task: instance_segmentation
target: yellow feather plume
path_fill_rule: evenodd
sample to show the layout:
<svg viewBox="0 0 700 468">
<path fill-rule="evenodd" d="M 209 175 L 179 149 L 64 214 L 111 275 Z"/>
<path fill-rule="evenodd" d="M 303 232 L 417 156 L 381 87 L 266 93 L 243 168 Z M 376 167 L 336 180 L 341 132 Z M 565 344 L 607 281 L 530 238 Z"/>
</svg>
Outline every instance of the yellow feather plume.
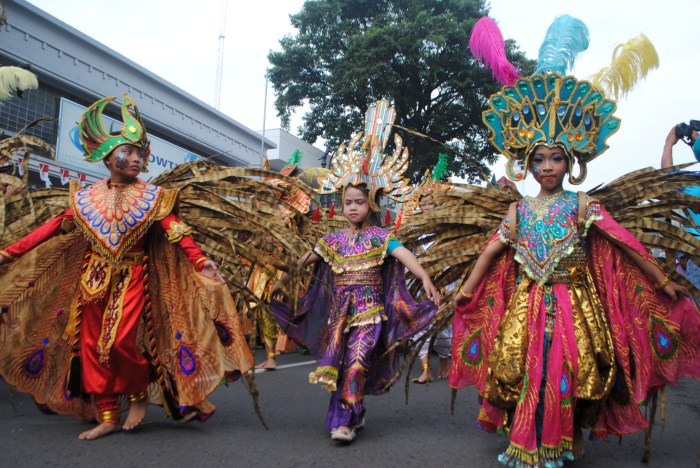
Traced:
<svg viewBox="0 0 700 468">
<path fill-rule="evenodd" d="M 639 37 L 634 38 L 623 44 L 618 45 L 614 50 L 612 60 L 609 66 L 602 69 L 591 77 L 590 81 L 609 96 L 615 99 L 619 99 L 626 96 L 631 89 L 652 70 L 659 67 L 659 57 L 653 45 L 643 33 Z"/>
<path fill-rule="evenodd" d="M 331 170 L 325 168 L 319 167 L 312 167 L 310 168 L 306 168 L 301 175 L 298 176 L 299 179 L 307 185 L 312 188 L 319 188 L 318 179 L 327 177 Z"/>
<path fill-rule="evenodd" d="M 24 91 L 30 89 L 38 89 L 38 81 L 36 75 L 26 70 L 19 67 L 9 66 L 5 67 L 0 67 L 0 101 L 8 99 L 12 97 L 16 91 Z"/>
</svg>

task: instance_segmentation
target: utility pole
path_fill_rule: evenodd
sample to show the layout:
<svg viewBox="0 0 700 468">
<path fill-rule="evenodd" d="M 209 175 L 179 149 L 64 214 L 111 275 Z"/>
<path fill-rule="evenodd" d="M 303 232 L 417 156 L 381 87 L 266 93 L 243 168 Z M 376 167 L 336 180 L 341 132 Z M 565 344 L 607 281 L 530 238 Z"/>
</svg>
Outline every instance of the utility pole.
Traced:
<svg viewBox="0 0 700 468">
<path fill-rule="evenodd" d="M 221 92 L 223 68 L 224 48 L 226 24 L 227 0 L 221 0 L 222 12 L 220 23 L 220 33 L 218 39 L 218 47 L 216 71 L 215 84 L 214 106 L 217 110 L 220 109 Z"/>
<path fill-rule="evenodd" d="M 265 150 L 266 123 L 267 94 L 268 90 L 268 73 L 266 70 L 265 77 L 265 88 L 264 97 L 263 120 L 263 125 L 261 143 L 260 168 L 262 168 L 264 158 Z"/>
</svg>

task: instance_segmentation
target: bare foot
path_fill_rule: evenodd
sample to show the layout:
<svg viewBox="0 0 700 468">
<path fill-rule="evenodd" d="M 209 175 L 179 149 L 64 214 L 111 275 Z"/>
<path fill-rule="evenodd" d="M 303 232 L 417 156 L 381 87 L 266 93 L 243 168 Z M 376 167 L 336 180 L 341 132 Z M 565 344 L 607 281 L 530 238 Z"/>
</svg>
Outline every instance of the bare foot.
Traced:
<svg viewBox="0 0 700 468">
<path fill-rule="evenodd" d="M 84 440 L 93 440 L 107 435 L 116 432 L 120 431 L 120 426 L 117 424 L 106 423 L 102 423 L 90 430 L 84 432 L 79 435 L 79 439 Z"/>
<path fill-rule="evenodd" d="M 581 459 L 584 455 L 585 451 L 584 441 L 581 427 L 575 425 L 574 428 L 573 451 L 573 455 L 575 460 Z"/>
<path fill-rule="evenodd" d="M 126 420 L 122 428 L 126 431 L 132 430 L 136 427 L 142 422 L 145 417 L 147 410 L 148 404 L 145 399 L 137 402 L 131 402 L 129 412 Z"/>
<path fill-rule="evenodd" d="M 420 384 L 424 384 L 427 382 L 432 382 L 433 378 L 429 370 L 425 369 L 427 370 L 423 370 L 423 373 L 418 377 L 413 379 L 412 382 L 415 383 Z"/>
<path fill-rule="evenodd" d="M 449 375 L 449 361 L 447 358 L 439 357 L 439 369 L 438 378 L 441 379 L 447 379 Z"/>
<path fill-rule="evenodd" d="M 265 361 L 255 366 L 256 369 L 275 370 L 276 368 L 276 359 L 274 358 L 269 358 Z"/>
</svg>

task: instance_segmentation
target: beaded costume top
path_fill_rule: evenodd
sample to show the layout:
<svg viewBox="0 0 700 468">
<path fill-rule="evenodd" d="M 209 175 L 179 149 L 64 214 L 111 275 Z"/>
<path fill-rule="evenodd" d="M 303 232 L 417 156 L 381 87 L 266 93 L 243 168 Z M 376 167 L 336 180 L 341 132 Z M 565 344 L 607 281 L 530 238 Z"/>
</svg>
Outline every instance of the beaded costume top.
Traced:
<svg viewBox="0 0 700 468">
<path fill-rule="evenodd" d="M 577 248 L 583 252 L 580 248 L 582 240 L 591 224 L 600 218 L 600 203 L 589 198 L 586 204 L 587 208 L 584 220 L 583 232 L 579 233 L 578 220 L 578 197 L 576 192 L 564 191 L 544 197 L 524 197 L 517 205 L 517 239 L 510 239 L 510 220 L 508 215 L 499 228 L 499 238 L 505 243 L 510 243 L 516 251 L 515 260 L 521 264 L 527 275 L 541 284 L 549 281 L 561 261 L 572 254 Z"/>
<path fill-rule="evenodd" d="M 118 264 L 125 252 L 147 232 L 154 220 L 162 218 L 158 216 L 161 199 L 166 191 L 162 188 L 139 179 L 132 184 L 110 184 L 109 179 L 105 179 L 78 191 L 71 197 L 71 205 L 76 224 L 90 241 L 94 249 L 114 264 Z"/>
<path fill-rule="evenodd" d="M 328 234 L 319 241 L 314 250 L 330 266 L 334 273 L 339 274 L 352 271 L 359 271 L 381 266 L 387 256 L 389 241 L 396 238 L 391 232 L 378 227 L 371 226 L 360 230 L 348 228 Z"/>
</svg>

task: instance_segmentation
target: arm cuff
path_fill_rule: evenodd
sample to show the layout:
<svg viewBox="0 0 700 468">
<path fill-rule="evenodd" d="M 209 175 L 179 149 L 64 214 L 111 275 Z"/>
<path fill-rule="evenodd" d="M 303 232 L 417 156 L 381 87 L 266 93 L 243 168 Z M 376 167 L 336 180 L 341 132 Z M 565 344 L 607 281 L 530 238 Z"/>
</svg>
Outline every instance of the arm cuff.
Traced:
<svg viewBox="0 0 700 468">
<path fill-rule="evenodd" d="M 167 240 L 171 243 L 179 243 L 184 236 L 188 236 L 192 234 L 192 229 L 185 223 L 181 221 L 172 221 L 166 231 Z"/>
<path fill-rule="evenodd" d="M 194 267 L 197 272 L 200 272 L 203 268 L 203 264 L 207 259 L 208 261 L 207 257 L 202 257 L 200 258 L 194 262 Z"/>
</svg>

